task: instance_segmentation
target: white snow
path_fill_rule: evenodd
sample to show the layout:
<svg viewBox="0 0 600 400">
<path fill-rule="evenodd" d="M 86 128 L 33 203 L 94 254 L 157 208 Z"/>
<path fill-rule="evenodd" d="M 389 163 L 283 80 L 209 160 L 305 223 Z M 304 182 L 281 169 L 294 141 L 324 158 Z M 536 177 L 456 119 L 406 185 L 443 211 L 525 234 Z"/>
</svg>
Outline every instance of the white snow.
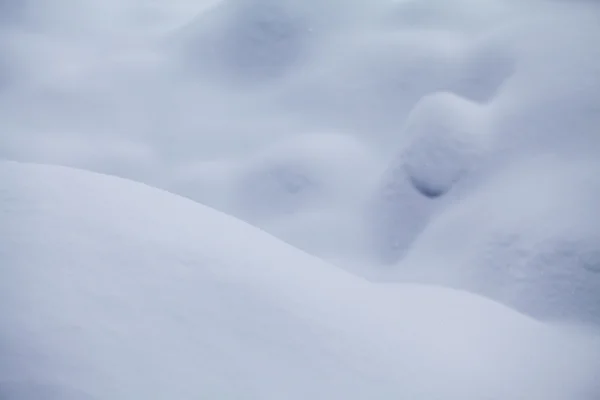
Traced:
<svg viewBox="0 0 600 400">
<path fill-rule="evenodd" d="M 397 30 L 380 28 L 358 33 L 344 31 L 326 41 L 318 59 L 308 66 L 284 89 L 283 102 L 294 110 L 307 110 L 328 121 L 333 127 L 352 131 L 356 130 L 379 145 L 390 145 L 411 109 L 423 96 L 449 87 L 454 78 L 454 68 L 457 56 L 462 50 L 462 37 L 452 32 L 441 30 Z"/>
<path fill-rule="evenodd" d="M 402 133 L 403 143 L 399 152 L 384 174 L 372 200 L 371 232 L 374 237 L 375 252 L 386 263 L 395 262 L 402 258 L 415 239 L 428 224 L 433 216 L 441 210 L 446 202 L 437 198 L 446 195 L 458 181 L 471 174 L 476 174 L 475 170 L 483 164 L 493 143 L 488 124 L 488 118 L 484 107 L 450 93 L 439 93 L 423 97 L 410 113 Z"/>
<path fill-rule="evenodd" d="M 408 118 L 403 134 L 408 143 L 400 156 L 402 166 L 413 185 L 419 192 L 428 197 L 437 197 L 445 194 L 464 175 L 477 166 L 477 162 L 488 150 L 490 140 L 485 113 L 478 106 L 449 93 L 440 93 L 423 98 L 415 107 Z"/>
<path fill-rule="evenodd" d="M 7 400 L 38 398 L 83 399 L 177 398 L 302 399 L 310 398 L 391 399 L 408 397 L 425 399 L 504 398 L 593 399 L 599 339 L 546 326 L 483 298 L 446 289 L 409 285 L 377 286 L 315 259 L 242 222 L 188 200 L 133 182 L 66 168 L 2 162 L 0 176 L 3 182 L 1 204 L 3 220 L 0 252 L 3 256 L 1 319 L 3 348 L 0 365 L 0 391 Z"/>
<path fill-rule="evenodd" d="M 600 3 L 596 1 L 507 0 L 0 0 L 0 160 L 47 165 L 4 164 L 0 188 L 0 264 L 3 268 L 1 328 L 0 398 L 175 398 L 281 398 L 464 398 L 582 399 L 598 397 L 598 390 L 582 382 L 600 358 L 593 347 L 546 323 L 585 325 L 597 334 L 600 320 L 598 197 L 600 169 Z M 408 286 L 415 283 L 460 289 L 472 294 L 425 286 Z M 92 171 L 139 182 L 93 175 Z"/>
<path fill-rule="evenodd" d="M 285 216 L 304 211 L 334 209 L 348 204 L 359 203 L 367 194 L 360 190 L 369 186 L 381 167 L 364 142 L 344 135 L 322 132 L 297 136 L 279 141 L 247 160 L 239 166 L 239 172 L 234 179 L 233 196 L 236 208 L 232 213 L 252 222 L 271 219 L 278 216 Z"/>
<path fill-rule="evenodd" d="M 406 258 L 398 273 L 423 282 L 443 284 L 481 293 L 539 318 L 566 321 L 577 321 L 598 324 L 600 313 L 598 298 L 600 287 L 600 232 L 597 227 L 597 200 L 600 193 L 600 182 L 596 176 L 600 166 L 596 161 L 574 161 L 548 156 L 539 157 L 520 163 L 490 179 L 482 189 L 451 207 L 427 227 Z"/>
</svg>

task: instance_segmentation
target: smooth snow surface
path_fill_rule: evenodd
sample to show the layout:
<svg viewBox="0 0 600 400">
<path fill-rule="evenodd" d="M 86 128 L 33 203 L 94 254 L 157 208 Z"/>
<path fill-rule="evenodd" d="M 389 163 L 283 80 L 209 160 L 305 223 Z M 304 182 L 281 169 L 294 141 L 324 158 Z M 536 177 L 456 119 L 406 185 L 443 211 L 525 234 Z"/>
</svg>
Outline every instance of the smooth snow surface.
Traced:
<svg viewBox="0 0 600 400">
<path fill-rule="evenodd" d="M 469 289 L 493 297 L 522 311 L 545 319 L 586 322 L 600 325 L 600 233 L 597 222 L 598 202 L 600 187 L 597 172 L 600 167 L 598 161 L 582 162 L 565 161 L 551 157 L 541 157 L 523 162 L 491 179 L 480 193 L 469 197 L 431 223 L 413 247 L 400 274 L 413 273 L 430 283 L 434 282 Z"/>
<path fill-rule="evenodd" d="M 47 399 L 230 398 L 587 399 L 600 395 L 583 381 L 599 359 L 595 348 L 547 324 L 600 331 L 600 1 L 523 0 L 0 0 L 0 161 L 6 160 L 0 181 L 0 265 L 3 271 L 0 382 L 0 400 Z"/>
<path fill-rule="evenodd" d="M 488 133 L 485 124 L 485 116 L 479 116 L 484 112 L 479 110 L 477 104 L 472 104 L 452 94 L 441 93 L 436 95 L 425 97 L 417 104 L 409 116 L 404 133 L 409 143 L 401 157 L 401 162 L 406 173 L 415 188 L 422 194 L 428 197 L 438 197 L 448 192 L 457 181 L 476 166 L 477 159 L 482 157 L 486 150 L 485 142 Z"/>
<path fill-rule="evenodd" d="M 1 201 L 3 267 L 1 317 L 3 351 L 0 360 L 0 392 L 6 400 L 42 398 L 62 399 L 203 398 L 270 399 L 372 399 L 418 398 L 423 399 L 505 398 L 592 399 L 596 397 L 599 339 L 543 325 L 489 300 L 448 289 L 403 285 L 378 285 L 349 274 L 309 256 L 244 223 L 189 200 L 130 181 L 66 168 L 3 162 L 0 167 L 3 185 Z"/>
</svg>

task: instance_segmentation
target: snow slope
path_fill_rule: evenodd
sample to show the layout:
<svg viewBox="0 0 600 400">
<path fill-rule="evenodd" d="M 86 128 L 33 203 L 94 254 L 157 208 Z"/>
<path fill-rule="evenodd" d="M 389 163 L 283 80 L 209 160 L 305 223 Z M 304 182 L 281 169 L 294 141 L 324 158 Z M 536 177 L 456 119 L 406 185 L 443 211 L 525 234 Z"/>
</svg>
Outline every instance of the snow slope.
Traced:
<svg viewBox="0 0 600 400">
<path fill-rule="evenodd" d="M 599 164 L 597 160 L 574 160 L 555 155 L 532 157 L 490 176 L 479 189 L 448 207 L 433 220 L 416 240 L 398 269 L 398 275 L 413 281 L 442 284 L 482 294 L 541 319 L 600 324 L 600 231 L 598 227 L 598 199 L 600 195 Z"/>
<path fill-rule="evenodd" d="M 130 181 L 67 168 L 2 162 L 0 166 L 0 250 L 3 276 L 0 282 L 0 393 L 5 400 L 154 399 L 401 399 L 593 399 L 598 397 L 599 345 L 597 338 L 544 325 L 483 298 L 447 289 L 409 285 L 374 285 L 309 256 L 244 223 L 189 200 Z"/>
<path fill-rule="evenodd" d="M 174 192 L 238 217 L 309 252 L 345 267 L 359 259 L 365 270 L 400 261 L 429 223 L 446 210 L 450 198 L 477 192 L 493 173 L 535 155 L 554 152 L 573 160 L 600 157 L 600 111 L 599 2 L 591 1 L 511 0 L 67 0 L 0 0 L 0 157 L 18 161 L 57 164 L 121 176 Z M 335 132 L 336 141 L 322 132 Z"/>
<path fill-rule="evenodd" d="M 402 141 L 399 152 L 381 178 L 372 202 L 370 224 L 376 251 L 385 263 L 399 262 L 419 235 L 446 205 L 445 199 L 437 199 L 444 196 L 461 181 L 459 186 L 465 186 L 464 181 L 471 181 L 471 175 L 477 175 L 476 171 L 488 154 L 491 140 L 485 107 L 450 93 L 442 92 L 423 97 L 410 113 L 402 131 Z"/>
</svg>

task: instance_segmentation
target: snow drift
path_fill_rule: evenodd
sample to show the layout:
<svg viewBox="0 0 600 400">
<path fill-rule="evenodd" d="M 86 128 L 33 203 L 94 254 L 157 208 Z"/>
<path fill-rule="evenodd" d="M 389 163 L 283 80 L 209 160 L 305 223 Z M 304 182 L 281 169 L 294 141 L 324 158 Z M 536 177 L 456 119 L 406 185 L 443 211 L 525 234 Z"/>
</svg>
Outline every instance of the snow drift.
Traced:
<svg viewBox="0 0 600 400">
<path fill-rule="evenodd" d="M 599 2 L 587 1 L 511 0 L 182 0 L 158 1 L 0 0 L 0 158 L 71 166 L 133 179 L 183 195 L 249 222 L 253 227 L 182 198 L 128 181 L 66 169 L 4 163 L 0 168 L 0 297 L 0 399 L 238 398 L 597 399 L 598 348 L 593 340 L 542 324 L 538 320 L 600 324 L 597 215 L 600 106 Z M 287 246 L 259 229 L 346 270 L 374 279 L 449 286 L 488 298 L 445 289 L 394 283 L 374 285 Z"/>
<path fill-rule="evenodd" d="M 188 200 L 140 184 L 108 176 L 64 168 L 4 162 L 0 164 L 0 252 L 2 259 L 0 318 L 0 392 L 6 400 L 49 398 L 58 400 L 155 398 L 172 399 L 223 398 L 250 399 L 372 399 L 451 399 L 480 398 L 597 399 L 598 339 L 543 325 L 489 300 L 448 289 L 407 285 L 374 285 L 315 259 L 242 222 Z"/>
<path fill-rule="evenodd" d="M 400 260 L 426 226 L 450 204 L 446 195 L 433 200 L 421 193 L 458 195 L 465 187 L 474 194 L 492 171 L 509 167 L 516 161 L 551 151 L 575 159 L 600 155 L 600 113 L 598 1 L 567 2 L 536 0 L 401 0 L 246 0 L 154 1 L 0 0 L 0 15 L 18 14 L 17 23 L 0 22 L 0 147 L 0 158 L 65 165 L 131 178 L 184 195 L 241 218 L 319 256 L 343 260 L 362 259 L 367 267 Z M 336 132 L 341 138 L 338 145 L 327 144 L 320 132 Z M 338 240 L 326 241 L 325 230 Z M 375 200 L 366 207 L 363 200 L 370 197 Z"/>
<path fill-rule="evenodd" d="M 558 156 L 532 157 L 490 177 L 476 192 L 449 207 L 428 225 L 398 269 L 399 275 L 410 276 L 408 279 L 457 287 L 485 295 L 541 319 L 588 323 L 598 325 L 600 320 L 600 232 L 597 225 L 598 199 L 600 188 L 597 172 L 600 168 L 596 160 L 566 160 Z"/>
</svg>

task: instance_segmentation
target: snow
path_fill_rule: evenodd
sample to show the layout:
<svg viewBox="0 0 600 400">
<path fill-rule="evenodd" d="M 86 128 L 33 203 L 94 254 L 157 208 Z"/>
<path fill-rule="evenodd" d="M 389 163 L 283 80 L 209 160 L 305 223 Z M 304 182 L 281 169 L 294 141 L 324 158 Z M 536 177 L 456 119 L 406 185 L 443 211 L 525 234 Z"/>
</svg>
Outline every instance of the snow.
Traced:
<svg viewBox="0 0 600 400">
<path fill-rule="evenodd" d="M 452 94 L 446 93 L 440 93 L 425 97 L 416 105 L 408 118 L 403 135 L 409 143 L 400 157 L 405 172 L 416 189 L 424 195 L 430 197 L 437 197 L 443 195 L 450 190 L 454 183 L 476 166 L 477 162 L 487 150 L 486 141 L 490 139 L 487 130 L 484 111 L 479 109 L 478 105 L 470 103 Z"/>
<path fill-rule="evenodd" d="M 442 0 L 399 0 L 392 2 L 392 9 L 391 14 L 395 23 L 399 26 L 415 26 L 436 29 L 440 28 L 458 30 L 471 30 L 480 31 L 505 19 L 515 12 L 515 5 L 513 1 L 483 0 L 459 0 L 449 3 Z"/>
<path fill-rule="evenodd" d="M 0 1 L 0 159 L 32 164 L 3 164 L 0 185 L 0 262 L 9 278 L 0 291 L 5 329 L 0 330 L 6 362 L 0 364 L 0 397 L 33 398 L 186 398 L 194 391 L 205 397 L 308 398 L 468 398 L 474 397 L 595 399 L 599 389 L 582 382 L 600 356 L 579 331 L 583 325 L 598 335 L 600 307 L 597 207 L 600 148 L 600 3 L 593 1 L 526 0 L 53 0 Z"/>
<path fill-rule="evenodd" d="M 23 13 L 27 6 L 27 1 L 1 0 L 0 3 L 0 27 L 6 24 L 12 24 L 19 21 L 22 17 Z"/>
<path fill-rule="evenodd" d="M 249 221 L 264 220 L 312 209 L 322 210 L 341 206 L 343 202 L 350 203 L 359 202 L 363 194 L 359 188 L 367 187 L 381 166 L 369 151 L 368 146 L 360 141 L 344 135 L 323 132 L 303 135 L 282 140 L 260 152 L 240 166 L 238 176 L 234 178 L 233 198 L 240 212 L 232 211 Z"/>
<path fill-rule="evenodd" d="M 318 61 L 307 66 L 285 89 L 283 101 L 294 109 L 308 110 L 327 120 L 335 128 L 352 131 L 358 130 L 381 146 L 391 143 L 390 137 L 395 137 L 410 110 L 422 96 L 448 87 L 453 80 L 453 71 L 456 55 L 462 48 L 461 37 L 452 32 L 442 30 L 422 31 L 384 29 L 380 28 L 365 33 L 343 32 L 326 41 Z"/>
<path fill-rule="evenodd" d="M 488 102 L 493 99 L 506 81 L 515 73 L 517 56 L 513 52 L 510 44 L 506 42 L 505 36 L 492 31 L 477 38 L 463 48 L 460 56 L 456 62 L 454 80 L 448 89 L 461 96 L 479 102 Z"/>
<path fill-rule="evenodd" d="M 410 113 L 402 133 L 403 143 L 398 154 L 385 172 L 376 190 L 372 202 L 371 231 L 375 238 L 375 252 L 385 263 L 392 263 L 400 260 L 433 216 L 444 208 L 445 201 L 437 199 L 447 194 L 457 182 L 470 174 L 477 175 L 476 170 L 485 161 L 493 143 L 489 130 L 487 111 L 483 106 L 450 93 L 441 92 L 423 97 Z"/>
<path fill-rule="evenodd" d="M 3 217 L 0 251 L 3 256 L 2 306 L 3 348 L 0 372 L 3 397 L 12 400 L 37 397 L 64 399 L 197 398 L 222 397 L 274 399 L 337 398 L 357 399 L 414 397 L 426 399 L 478 397 L 499 398 L 593 399 L 599 339 L 538 323 L 492 301 L 448 289 L 408 285 L 378 286 L 307 255 L 242 222 L 181 197 L 126 180 L 60 167 L 2 162 L 0 169 L 3 184 L 1 209 Z"/>
<path fill-rule="evenodd" d="M 523 33 L 509 35 L 505 33 L 519 62 L 518 71 L 508 80 L 494 101 L 492 112 L 496 134 L 501 147 L 509 150 L 508 157 L 543 152 L 578 154 L 595 157 L 600 146 L 595 130 L 600 120 L 599 106 L 600 102 L 600 84 L 598 48 L 590 43 L 600 37 L 600 29 L 597 23 L 597 14 L 586 8 L 562 9 L 543 15 L 531 22 L 518 24 L 514 31 Z"/>
<path fill-rule="evenodd" d="M 275 78 L 296 64 L 301 60 L 310 32 L 302 17 L 288 11 L 285 2 L 276 2 L 268 0 L 231 0 L 221 2 L 207 13 L 203 13 L 192 25 L 199 27 L 192 32 L 192 26 L 185 29 L 186 37 L 184 49 L 193 69 L 202 68 L 207 64 L 214 64 L 211 69 L 214 74 L 224 74 L 226 79 L 256 80 Z"/>
<path fill-rule="evenodd" d="M 448 285 L 483 294 L 536 317 L 548 320 L 577 321 L 598 324 L 600 316 L 598 293 L 600 289 L 600 275 L 597 270 L 600 263 L 600 239 L 596 217 L 600 185 L 597 178 L 598 161 L 584 161 L 562 160 L 556 156 L 533 158 L 516 165 L 492 178 L 475 194 L 466 198 L 433 221 L 415 243 L 398 274 L 416 275 L 418 281 Z"/>
</svg>

